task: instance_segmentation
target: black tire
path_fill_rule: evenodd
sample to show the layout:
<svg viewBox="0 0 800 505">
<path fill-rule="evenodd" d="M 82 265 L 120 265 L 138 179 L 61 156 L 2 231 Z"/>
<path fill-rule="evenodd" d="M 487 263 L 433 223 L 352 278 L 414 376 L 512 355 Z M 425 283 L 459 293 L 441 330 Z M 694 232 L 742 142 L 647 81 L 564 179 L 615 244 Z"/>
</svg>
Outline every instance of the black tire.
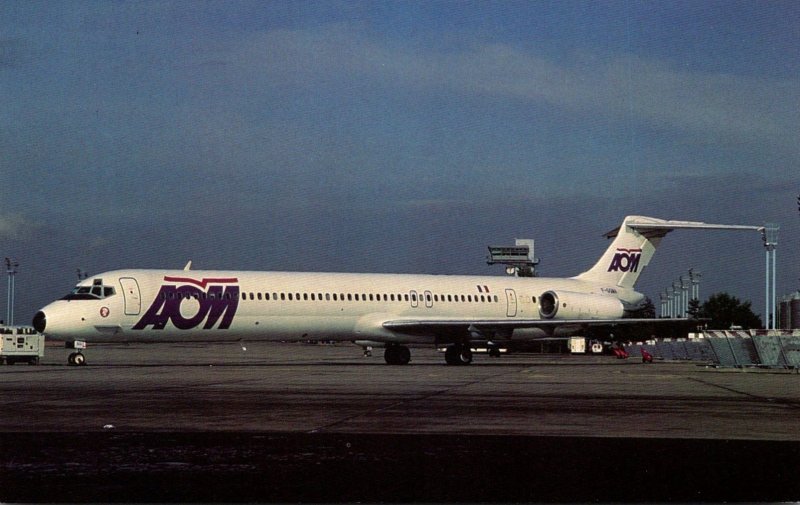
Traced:
<svg viewBox="0 0 800 505">
<path fill-rule="evenodd" d="M 398 364 L 405 365 L 409 363 L 411 359 L 410 350 L 405 346 L 398 346 Z"/>
<path fill-rule="evenodd" d="M 384 354 L 384 358 L 387 364 L 392 365 L 407 365 L 410 361 L 410 350 L 406 346 L 396 345 L 391 345 L 386 347 Z"/>
<path fill-rule="evenodd" d="M 454 344 L 447 347 L 445 354 L 445 360 L 447 365 L 456 366 L 462 366 L 470 364 L 472 361 L 472 353 L 469 347 L 459 344 Z"/>
<path fill-rule="evenodd" d="M 455 366 L 459 364 L 458 355 L 459 352 L 458 345 L 451 345 L 446 347 L 445 354 L 445 358 L 446 364 L 451 366 Z"/>
</svg>

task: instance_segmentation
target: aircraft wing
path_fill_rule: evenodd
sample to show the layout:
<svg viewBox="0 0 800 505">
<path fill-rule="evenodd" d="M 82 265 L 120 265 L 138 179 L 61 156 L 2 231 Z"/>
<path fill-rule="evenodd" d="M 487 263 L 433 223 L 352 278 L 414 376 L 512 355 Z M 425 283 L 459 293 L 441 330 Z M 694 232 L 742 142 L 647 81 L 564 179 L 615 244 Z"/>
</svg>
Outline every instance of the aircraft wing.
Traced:
<svg viewBox="0 0 800 505">
<path fill-rule="evenodd" d="M 496 335 L 510 335 L 513 330 L 518 329 L 537 328 L 551 334 L 557 329 L 585 329 L 590 327 L 613 326 L 619 325 L 670 324 L 674 325 L 699 320 L 683 318 L 620 318 L 616 319 L 518 319 L 508 320 L 504 319 L 492 320 L 427 320 L 423 319 L 413 320 L 409 319 L 386 321 L 382 326 L 391 331 L 404 334 L 421 336 L 432 335 L 443 337 L 466 337 L 482 335 L 489 339 Z"/>
</svg>

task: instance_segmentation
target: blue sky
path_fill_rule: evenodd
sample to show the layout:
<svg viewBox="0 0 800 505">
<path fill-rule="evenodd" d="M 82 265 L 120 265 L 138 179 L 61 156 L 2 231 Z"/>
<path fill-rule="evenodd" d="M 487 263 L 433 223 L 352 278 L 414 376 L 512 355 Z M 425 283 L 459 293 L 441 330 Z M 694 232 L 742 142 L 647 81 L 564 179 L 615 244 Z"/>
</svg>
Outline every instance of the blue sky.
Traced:
<svg viewBox="0 0 800 505">
<path fill-rule="evenodd" d="M 180 267 L 191 258 L 196 268 L 501 274 L 483 263 L 486 245 L 534 237 L 543 275 L 574 275 L 591 265 L 606 247 L 602 233 L 618 225 L 626 214 L 741 224 L 780 223 L 778 293 L 796 290 L 800 273 L 800 224 L 794 199 L 800 191 L 798 133 L 800 114 L 800 8 L 796 2 L 528 2 L 7 2 L 0 3 L 0 242 L 3 255 L 18 258 L 16 321 L 28 322 L 37 308 L 70 289 L 78 267 L 93 273 L 123 267 Z M 656 301 L 660 290 L 690 267 L 703 271 L 702 297 L 721 290 L 752 301 L 757 312 L 763 313 L 763 249 L 757 234 L 675 232 L 664 241 L 638 287 Z"/>
</svg>

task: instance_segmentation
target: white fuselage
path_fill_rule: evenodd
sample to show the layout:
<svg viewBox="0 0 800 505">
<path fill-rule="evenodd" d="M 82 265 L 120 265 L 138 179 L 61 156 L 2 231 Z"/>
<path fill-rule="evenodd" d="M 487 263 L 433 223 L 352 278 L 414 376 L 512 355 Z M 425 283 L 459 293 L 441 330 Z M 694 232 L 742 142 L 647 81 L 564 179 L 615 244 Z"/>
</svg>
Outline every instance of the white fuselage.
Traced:
<svg viewBox="0 0 800 505">
<path fill-rule="evenodd" d="M 550 291 L 568 294 L 575 300 L 585 299 L 586 303 L 564 304 L 560 317 L 596 320 L 622 318 L 622 307 L 636 305 L 644 297 L 631 289 L 571 278 L 521 278 L 515 277 L 382 274 L 311 273 L 178 270 L 118 270 L 101 274 L 82 282 L 73 293 L 44 307 L 33 321 L 49 337 L 96 342 L 156 341 L 283 340 L 366 340 L 389 343 L 434 342 L 442 340 L 441 335 L 397 332 L 384 326 L 388 321 L 508 321 L 541 319 L 541 294 Z M 545 336 L 546 332 L 536 328 L 514 328 L 506 338 L 532 338 Z"/>
</svg>

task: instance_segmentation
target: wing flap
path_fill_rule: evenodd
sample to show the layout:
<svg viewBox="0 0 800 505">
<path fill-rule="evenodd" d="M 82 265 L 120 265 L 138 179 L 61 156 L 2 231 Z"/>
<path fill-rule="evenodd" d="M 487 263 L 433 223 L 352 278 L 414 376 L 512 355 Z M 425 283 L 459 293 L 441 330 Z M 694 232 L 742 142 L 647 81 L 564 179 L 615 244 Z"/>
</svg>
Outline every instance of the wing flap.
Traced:
<svg viewBox="0 0 800 505">
<path fill-rule="evenodd" d="M 510 320 L 427 320 L 422 319 L 410 320 L 393 320 L 384 322 L 382 326 L 388 330 L 398 333 L 413 335 L 460 336 L 467 336 L 474 330 L 487 334 L 500 333 L 510 333 L 517 329 L 538 328 L 551 332 L 558 328 L 582 328 L 623 325 L 650 324 L 674 324 L 687 322 L 692 320 L 684 318 L 661 319 L 643 318 L 619 318 L 617 319 L 563 319 L 543 320 L 539 319 L 531 320 L 518 319 Z"/>
</svg>

